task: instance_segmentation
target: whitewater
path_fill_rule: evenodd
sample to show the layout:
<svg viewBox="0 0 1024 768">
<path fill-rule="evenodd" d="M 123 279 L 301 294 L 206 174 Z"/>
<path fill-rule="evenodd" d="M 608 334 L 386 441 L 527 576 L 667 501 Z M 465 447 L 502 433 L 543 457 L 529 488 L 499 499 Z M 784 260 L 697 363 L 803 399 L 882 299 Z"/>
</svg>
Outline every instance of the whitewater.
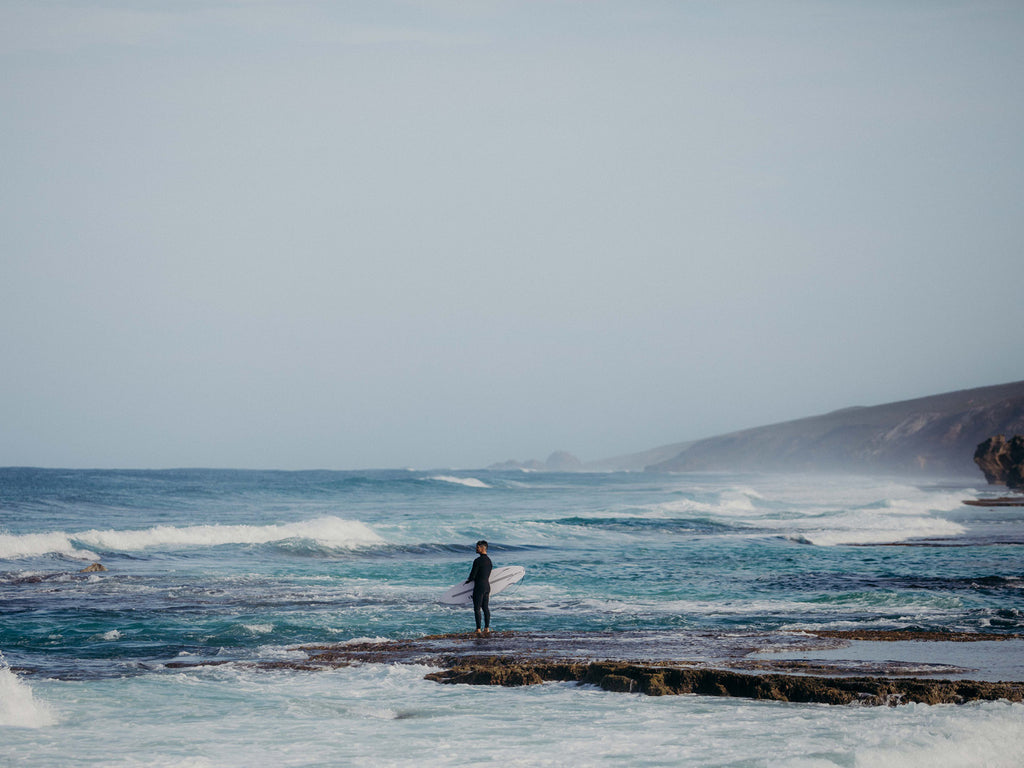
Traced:
<svg viewBox="0 0 1024 768">
<path fill-rule="evenodd" d="M 1013 766 L 1024 764 L 1024 706 L 990 701 L 959 706 L 839 707 L 692 696 L 648 697 L 559 683 L 520 688 L 448 686 L 424 680 L 425 666 L 368 663 L 327 671 L 256 668 L 254 661 L 305 659 L 297 646 L 406 638 L 470 630 L 472 612 L 439 603 L 437 597 L 468 574 L 476 539 L 487 538 L 495 565 L 524 565 L 527 579 L 493 599 L 494 629 L 516 632 L 764 632 L 781 637 L 817 629 L 915 629 L 1016 634 L 1024 631 L 1024 509 L 966 507 L 961 500 L 992 493 L 974 478 L 935 480 L 730 474 L 565 474 L 479 471 L 268 472 L 254 471 L 77 471 L 0 468 L 0 764 L 26 766 L 181 766 L 454 765 Z M 1002 659 L 1008 669 L 1024 668 L 1024 659 Z M 973 649 L 966 647 L 957 662 L 970 666 Z M 96 561 L 107 570 L 81 572 Z"/>
</svg>

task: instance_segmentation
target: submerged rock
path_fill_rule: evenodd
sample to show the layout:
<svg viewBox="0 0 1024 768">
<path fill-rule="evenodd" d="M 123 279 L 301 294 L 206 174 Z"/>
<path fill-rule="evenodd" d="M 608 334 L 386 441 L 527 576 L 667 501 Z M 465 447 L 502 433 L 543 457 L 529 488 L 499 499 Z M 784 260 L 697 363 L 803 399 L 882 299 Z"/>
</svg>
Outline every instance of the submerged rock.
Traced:
<svg viewBox="0 0 1024 768">
<path fill-rule="evenodd" d="M 84 568 L 78 572 L 82 573 L 103 572 L 109 570 L 99 562 L 95 562 Z"/>
</svg>

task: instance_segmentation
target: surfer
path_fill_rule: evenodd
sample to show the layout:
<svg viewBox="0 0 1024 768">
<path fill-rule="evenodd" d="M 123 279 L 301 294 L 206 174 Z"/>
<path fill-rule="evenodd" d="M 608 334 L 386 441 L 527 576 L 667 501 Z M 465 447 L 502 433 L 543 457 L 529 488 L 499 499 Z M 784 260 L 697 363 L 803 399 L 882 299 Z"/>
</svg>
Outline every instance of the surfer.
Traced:
<svg viewBox="0 0 1024 768">
<path fill-rule="evenodd" d="M 490 613 L 489 606 L 490 585 L 489 580 L 493 566 L 491 561 L 487 554 L 488 543 L 484 540 L 479 540 L 476 545 L 478 556 L 473 562 L 470 574 L 465 583 L 475 582 L 472 596 L 477 635 L 489 634 Z M 483 629 L 481 632 L 481 613 L 483 617 Z"/>
</svg>

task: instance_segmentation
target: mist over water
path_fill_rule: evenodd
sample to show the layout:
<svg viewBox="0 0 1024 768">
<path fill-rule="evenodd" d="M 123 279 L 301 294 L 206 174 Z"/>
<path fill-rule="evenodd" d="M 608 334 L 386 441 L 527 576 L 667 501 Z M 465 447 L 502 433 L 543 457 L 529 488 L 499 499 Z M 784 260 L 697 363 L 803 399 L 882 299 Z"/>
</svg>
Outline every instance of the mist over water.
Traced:
<svg viewBox="0 0 1024 768">
<path fill-rule="evenodd" d="M 629 762 L 641 754 L 654 765 L 740 763 L 777 753 L 781 764 L 848 765 L 871 759 L 886 764 L 962 765 L 969 754 L 988 753 L 990 765 L 1013 765 L 1024 743 L 1020 705 L 997 704 L 869 711 L 685 697 L 657 700 L 558 684 L 526 689 L 483 689 L 424 682 L 422 668 L 371 664 L 322 673 L 256 671 L 247 662 L 305 658 L 296 645 L 399 638 L 471 630 L 472 612 L 438 603 L 441 593 L 467 576 L 476 539 L 488 538 L 495 565 L 524 565 L 526 580 L 493 598 L 494 629 L 518 632 L 767 632 L 785 649 L 785 633 L 818 628 L 919 629 L 1006 633 L 1022 632 L 1024 511 L 967 507 L 960 502 L 983 491 L 956 482 L 916 485 L 886 478 L 735 475 L 555 474 L 511 472 L 101 472 L 1 469 L 0 474 L 0 648 L 10 666 L 0 665 L 0 755 L 30 766 L 70 766 L 88 760 L 110 763 L 109 744 L 118 743 L 115 765 L 245 765 L 355 763 L 459 765 L 486 751 L 512 764 L 556 763 L 569 747 L 590 763 Z M 216 661 L 220 666 L 180 670 L 169 662 Z M 93 560 L 109 570 L 80 573 Z M 187 745 L 175 737 L 183 726 L 190 730 Z"/>
</svg>

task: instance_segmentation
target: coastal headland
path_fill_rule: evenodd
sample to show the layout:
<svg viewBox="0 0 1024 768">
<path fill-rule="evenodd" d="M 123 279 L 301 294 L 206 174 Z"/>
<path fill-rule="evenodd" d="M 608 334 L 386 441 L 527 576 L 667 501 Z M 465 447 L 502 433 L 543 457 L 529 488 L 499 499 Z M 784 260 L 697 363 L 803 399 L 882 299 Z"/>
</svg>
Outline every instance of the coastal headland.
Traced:
<svg viewBox="0 0 1024 768">
<path fill-rule="evenodd" d="M 533 471 L 620 471 L 691 472 L 718 471 L 811 472 L 959 477 L 973 477 L 980 467 L 990 481 L 1014 488 L 1024 483 L 1021 463 L 1024 458 L 1024 436 L 1014 442 L 1013 435 L 1024 435 L 1024 381 L 1020 381 L 870 406 L 854 406 L 823 414 L 655 448 L 639 453 L 584 463 L 564 451 L 556 451 L 545 461 L 507 461 L 490 469 L 525 469 Z"/>
<path fill-rule="evenodd" d="M 830 631 L 777 633 L 637 632 L 603 633 L 539 633 L 497 632 L 482 638 L 469 634 L 436 635 L 410 639 L 302 646 L 294 650 L 308 654 L 305 660 L 268 661 L 253 664 L 264 669 L 324 670 L 364 663 L 412 664 L 439 668 L 425 677 L 442 684 L 522 686 L 551 682 L 567 682 L 597 686 L 608 691 L 658 696 L 688 694 L 811 703 L 876 705 L 965 703 L 980 700 L 1024 701 L 1024 681 L 1002 679 L 1004 671 L 1012 675 L 1019 667 L 1002 665 L 999 659 L 1013 659 L 1024 665 L 1024 635 L 899 631 Z M 956 664 L 943 659 L 952 644 L 964 650 Z M 226 662 L 170 662 L 168 668 L 186 668 Z M 998 652 L 975 653 L 971 646 L 999 644 Z"/>
</svg>

